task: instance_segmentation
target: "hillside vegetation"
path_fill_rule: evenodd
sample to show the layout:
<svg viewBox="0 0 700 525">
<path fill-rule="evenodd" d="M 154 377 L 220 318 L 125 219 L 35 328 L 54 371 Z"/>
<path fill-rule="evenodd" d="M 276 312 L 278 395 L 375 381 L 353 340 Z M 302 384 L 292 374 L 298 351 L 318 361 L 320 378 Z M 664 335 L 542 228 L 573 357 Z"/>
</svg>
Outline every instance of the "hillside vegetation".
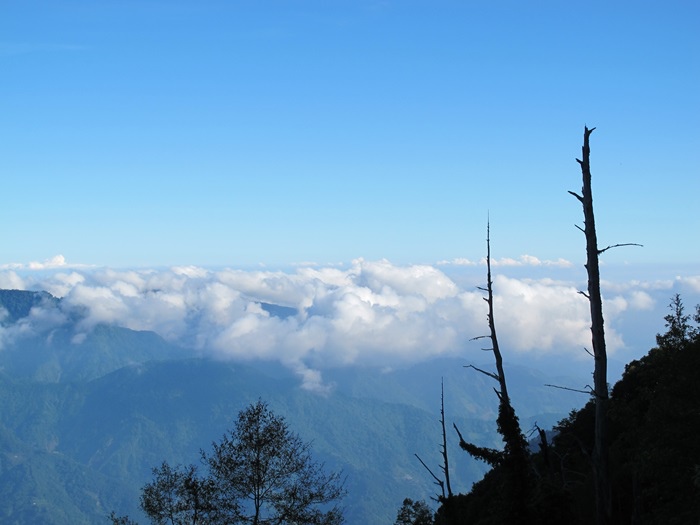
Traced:
<svg viewBox="0 0 700 525">
<path fill-rule="evenodd" d="M 700 522 L 700 371 L 700 330 L 689 323 L 691 317 L 684 314 L 680 297 L 676 296 L 671 304 L 673 313 L 666 317 L 668 332 L 657 336 L 657 346 L 641 359 L 629 362 L 621 379 L 612 387 L 608 414 L 610 455 L 612 523 L 628 523 L 649 525 L 690 524 Z M 555 426 L 556 435 L 550 444 L 543 436 L 539 452 L 532 457 L 534 495 L 527 505 L 537 524 L 588 524 L 596 521 L 591 456 L 593 447 L 594 403 L 590 400 L 582 409 L 574 411 Z M 509 472 L 497 465 L 467 493 L 455 496 L 440 507 L 435 523 L 481 525 L 507 523 L 504 512 L 510 502 L 503 500 L 502 488 Z M 700 306 L 694 318 L 700 324 Z"/>
<path fill-rule="evenodd" d="M 0 291 L 0 302 L 8 313 L 1 321 L 5 336 L 0 354 L 0 495 L 0 522 L 58 524 L 106 523 L 110 511 L 145 521 L 138 508 L 141 487 L 152 479 L 151 469 L 166 460 L 173 465 L 199 462 L 199 451 L 220 438 L 240 410 L 260 398 L 266 400 L 274 412 L 285 416 L 293 431 L 312 444 L 314 455 L 330 468 L 342 470 L 347 477 L 346 520 L 347 524 L 391 523 L 403 498 L 428 499 L 432 492 L 431 480 L 413 455 L 417 453 L 432 464 L 438 463 L 439 424 L 436 417 L 440 399 L 440 379 L 444 376 L 448 415 L 471 437 L 496 447 L 499 442 L 490 422 L 496 408 L 487 382 L 464 370 L 461 358 L 440 360 L 390 372 L 373 369 L 339 369 L 325 374 L 335 389 L 325 397 L 299 388 L 299 379 L 288 370 L 272 364 L 247 365 L 199 358 L 150 332 L 138 332 L 117 326 L 97 325 L 86 331 L 81 325 L 81 312 L 63 310 L 61 301 L 46 294 L 18 291 Z M 578 398 L 575 394 L 564 396 L 545 387 L 546 377 L 522 366 L 512 373 L 513 388 L 527 422 L 553 423 L 566 414 Z M 457 466 L 460 489 L 464 491 L 486 471 L 482 464 L 463 462 Z M 60 324 L 42 325 L 39 321 L 48 317 L 61 319 Z"/>
</svg>

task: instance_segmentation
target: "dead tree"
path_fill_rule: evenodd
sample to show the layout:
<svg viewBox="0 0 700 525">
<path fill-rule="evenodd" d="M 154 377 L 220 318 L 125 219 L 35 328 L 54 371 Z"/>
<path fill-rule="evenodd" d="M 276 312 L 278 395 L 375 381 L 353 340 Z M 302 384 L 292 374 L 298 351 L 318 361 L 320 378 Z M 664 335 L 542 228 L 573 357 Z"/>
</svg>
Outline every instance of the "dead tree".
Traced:
<svg viewBox="0 0 700 525">
<path fill-rule="evenodd" d="M 508 391 L 502 356 L 498 342 L 494 314 L 493 286 L 490 262 L 490 224 L 487 228 L 487 288 L 479 288 L 487 294 L 484 298 L 488 305 L 488 322 L 490 335 L 477 337 L 473 340 L 485 338 L 490 339 L 496 367 L 495 373 L 484 370 L 472 365 L 467 366 L 490 377 L 498 382 L 498 389 L 494 389 L 499 401 L 497 423 L 498 431 L 504 442 L 504 451 L 477 446 L 464 440 L 456 425 L 454 427 L 458 434 L 460 447 L 471 455 L 501 469 L 504 475 L 503 492 L 502 496 L 505 507 L 508 523 L 529 523 L 529 497 L 531 489 L 530 470 L 530 457 L 526 439 L 520 427 L 519 420 L 512 405 Z"/>
<path fill-rule="evenodd" d="M 441 383 L 441 416 L 440 420 L 442 433 L 442 438 L 441 453 L 443 460 L 443 464 L 441 470 L 444 476 L 444 480 L 435 475 L 418 454 L 414 454 L 421 464 L 429 473 L 434 480 L 434 483 L 440 487 L 441 493 L 436 497 L 430 498 L 437 502 L 445 504 L 453 495 L 450 479 L 449 468 L 445 421 L 444 400 L 444 380 Z"/>
<path fill-rule="evenodd" d="M 443 459 L 443 463 L 442 470 L 445 477 L 445 481 L 447 492 L 447 497 L 451 498 L 453 495 L 451 487 L 449 469 L 447 443 L 445 420 L 444 399 L 444 380 L 441 384 L 441 418 L 442 442 L 441 452 Z"/>
<path fill-rule="evenodd" d="M 596 524 L 601 525 L 609 523 L 611 514 L 611 492 L 609 474 L 607 417 L 608 395 L 607 370 L 607 355 L 604 330 L 604 323 L 600 285 L 599 255 L 611 248 L 631 245 L 642 246 L 634 243 L 618 244 L 598 249 L 591 185 L 590 156 L 589 138 L 594 129 L 585 127 L 581 159 L 576 159 L 581 167 L 583 182 L 582 193 L 569 192 L 582 204 L 584 216 L 584 228 L 576 227 L 585 234 L 587 259 L 585 266 L 588 277 L 587 293 L 580 292 L 588 299 L 590 306 L 592 342 L 594 362 L 594 378 L 593 393 L 595 401 L 595 418 L 594 445 L 592 459 L 594 473 L 596 508 Z"/>
</svg>

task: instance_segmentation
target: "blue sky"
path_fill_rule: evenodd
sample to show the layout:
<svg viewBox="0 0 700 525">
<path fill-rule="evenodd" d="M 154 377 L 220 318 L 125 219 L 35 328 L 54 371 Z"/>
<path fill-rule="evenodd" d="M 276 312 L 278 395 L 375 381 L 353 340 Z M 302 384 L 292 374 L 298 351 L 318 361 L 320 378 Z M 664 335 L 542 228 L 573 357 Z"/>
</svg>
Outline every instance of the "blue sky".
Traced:
<svg viewBox="0 0 700 525">
<path fill-rule="evenodd" d="M 605 255 L 609 263 L 696 265 L 700 260 L 697 243 L 700 133 L 700 4 L 694 1 L 645 2 L 375 1 L 34 1 L 5 1 L 0 6 L 0 173 L 2 184 L 0 267 L 62 256 L 71 263 L 113 267 L 187 265 L 244 267 L 314 262 L 320 264 L 387 259 L 396 264 L 431 263 L 483 256 L 486 218 L 490 214 L 495 254 L 516 258 L 528 254 L 543 260 L 583 261 L 583 237 L 573 226 L 582 221 L 581 208 L 566 190 L 580 191 L 579 155 L 584 124 L 598 127 L 592 137 L 592 171 L 600 243 L 639 242 L 646 247 L 614 250 Z"/>
</svg>

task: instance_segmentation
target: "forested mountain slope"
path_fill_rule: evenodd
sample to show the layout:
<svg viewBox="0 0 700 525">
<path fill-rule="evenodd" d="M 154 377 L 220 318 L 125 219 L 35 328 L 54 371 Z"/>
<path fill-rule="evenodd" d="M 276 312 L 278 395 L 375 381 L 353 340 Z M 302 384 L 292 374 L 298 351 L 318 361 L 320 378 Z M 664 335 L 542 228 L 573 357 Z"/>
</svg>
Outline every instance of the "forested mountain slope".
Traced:
<svg viewBox="0 0 700 525">
<path fill-rule="evenodd" d="M 43 293 L 2 291 L 0 297 L 4 310 L 0 356 L 0 495 L 0 521 L 4 523 L 37 523 L 58 524 L 101 523 L 112 510 L 138 518 L 139 489 L 151 478 L 151 469 L 166 459 L 170 464 L 199 462 L 199 452 L 221 437 L 241 408 L 262 397 L 305 440 L 312 441 L 314 456 L 347 475 L 346 515 L 348 524 L 391 523 L 404 496 L 427 500 L 434 492 L 433 481 L 413 455 L 418 452 L 430 465 L 438 465 L 440 382 L 444 377 L 448 418 L 474 438 L 497 447 L 499 442 L 490 422 L 495 408 L 489 382 L 465 369 L 466 359 L 442 360 L 391 371 L 371 369 L 342 369 L 326 371 L 327 381 L 334 386 L 327 396 L 303 390 L 297 377 L 287 369 L 271 364 L 243 364 L 192 357 L 192 352 L 168 343 L 152 332 L 138 332 L 115 326 L 99 325 L 84 329 L 80 312 L 64 312 L 59 300 Z M 511 373 L 514 389 L 522 394 L 522 410 L 530 425 L 535 418 L 541 424 L 560 419 L 576 401 L 544 386 L 548 378 L 521 366 Z M 454 481 L 463 491 L 484 474 L 483 464 L 454 460 Z"/>
<path fill-rule="evenodd" d="M 690 316 L 684 314 L 681 299 L 677 295 L 671 304 L 675 312 L 666 317 L 668 332 L 657 336 L 657 345 L 645 357 L 628 363 L 622 378 L 612 387 L 608 414 L 611 485 L 611 523 L 630 523 L 650 525 L 688 524 L 700 522 L 700 372 L 700 315 L 700 306 L 694 317 L 697 326 L 690 324 Z M 529 509 L 540 523 L 567 523 L 584 525 L 594 522 L 593 470 L 591 460 L 595 422 L 594 405 L 592 400 L 581 409 L 574 411 L 555 426 L 556 435 L 551 443 L 543 442 L 540 452 L 531 457 L 534 476 Z M 508 502 L 502 501 L 500 489 L 509 473 L 499 464 L 467 493 L 458 495 L 440 509 L 436 524 L 506 524 L 502 510 Z"/>
</svg>

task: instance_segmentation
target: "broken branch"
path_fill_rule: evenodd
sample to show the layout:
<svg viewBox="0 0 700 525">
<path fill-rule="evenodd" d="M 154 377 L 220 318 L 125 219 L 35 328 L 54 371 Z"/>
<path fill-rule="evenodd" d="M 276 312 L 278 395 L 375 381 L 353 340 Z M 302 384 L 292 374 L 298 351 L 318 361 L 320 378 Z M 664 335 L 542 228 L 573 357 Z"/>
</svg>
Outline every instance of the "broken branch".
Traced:
<svg viewBox="0 0 700 525">
<path fill-rule="evenodd" d="M 619 244 L 611 245 L 603 249 L 598 250 L 599 255 L 612 248 L 622 247 L 627 246 L 634 246 L 643 247 L 643 245 L 642 244 L 634 243 L 623 243 Z"/>
<path fill-rule="evenodd" d="M 470 364 L 471 365 L 465 365 L 465 368 L 472 368 L 490 377 L 499 382 L 500 382 L 500 379 L 498 375 L 481 369 L 475 366 Z"/>
<path fill-rule="evenodd" d="M 550 384 L 545 384 L 545 386 L 559 389 L 582 393 L 590 395 L 594 393 L 592 390 L 583 390 L 566 387 Z"/>
</svg>

